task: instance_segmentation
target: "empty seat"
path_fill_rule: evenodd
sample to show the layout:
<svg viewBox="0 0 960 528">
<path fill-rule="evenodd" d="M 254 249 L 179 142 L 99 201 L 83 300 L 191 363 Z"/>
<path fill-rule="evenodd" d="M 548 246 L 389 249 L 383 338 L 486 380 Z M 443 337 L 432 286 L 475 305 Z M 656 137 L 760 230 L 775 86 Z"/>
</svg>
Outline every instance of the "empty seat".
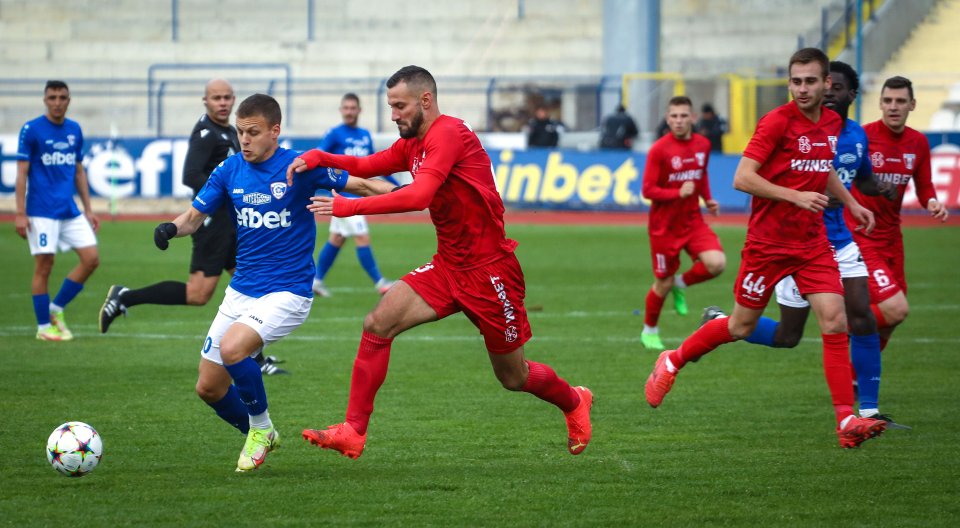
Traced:
<svg viewBox="0 0 960 528">
<path fill-rule="evenodd" d="M 945 131 L 954 129 L 957 118 L 957 114 L 953 111 L 949 109 L 942 108 L 932 114 L 929 124 L 929 129 L 936 131 Z"/>
</svg>

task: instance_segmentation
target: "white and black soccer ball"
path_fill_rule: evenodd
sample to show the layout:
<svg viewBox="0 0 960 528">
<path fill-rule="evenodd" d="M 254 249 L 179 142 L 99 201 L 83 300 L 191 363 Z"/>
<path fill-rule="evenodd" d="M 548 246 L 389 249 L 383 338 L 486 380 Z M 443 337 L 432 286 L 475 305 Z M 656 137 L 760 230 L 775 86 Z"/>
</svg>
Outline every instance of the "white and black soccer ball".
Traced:
<svg viewBox="0 0 960 528">
<path fill-rule="evenodd" d="M 55 470 L 66 476 L 73 477 L 81 477 L 94 470 L 102 457 L 103 447 L 101 438 L 95 429 L 86 423 L 73 421 L 65 423 L 55 429 L 48 438 L 46 448 L 47 459 Z"/>
</svg>

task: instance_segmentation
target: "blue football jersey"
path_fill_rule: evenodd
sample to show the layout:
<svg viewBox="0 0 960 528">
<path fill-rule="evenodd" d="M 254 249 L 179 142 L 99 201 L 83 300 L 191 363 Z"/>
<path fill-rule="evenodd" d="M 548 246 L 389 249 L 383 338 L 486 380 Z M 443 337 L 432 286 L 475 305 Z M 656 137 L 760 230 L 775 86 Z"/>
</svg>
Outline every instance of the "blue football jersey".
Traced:
<svg viewBox="0 0 960 528">
<path fill-rule="evenodd" d="M 329 153 L 361 157 L 367 156 L 373 153 L 373 143 L 371 134 L 366 129 L 358 127 L 352 127 L 345 124 L 342 124 L 329 130 L 322 140 L 318 147 L 319 149 Z M 347 193 L 342 193 L 346 197 L 356 197 L 355 195 Z"/>
<path fill-rule="evenodd" d="M 74 200 L 76 189 L 76 165 L 82 158 L 83 135 L 79 123 L 66 118 L 63 124 L 54 124 L 44 115 L 26 123 L 21 129 L 16 159 L 29 162 L 28 184 L 26 198 L 26 214 L 32 216 L 60 219 L 72 218 L 81 214 Z"/>
<path fill-rule="evenodd" d="M 245 161 L 239 153 L 224 160 L 213 172 L 194 200 L 193 207 L 205 214 L 212 214 L 226 203 L 237 225 L 237 246 L 236 269 L 230 284 L 237 292 L 256 298 L 270 293 L 286 291 L 305 297 L 312 297 L 311 287 L 315 272 L 312 256 L 315 247 L 316 227 L 314 216 L 306 207 L 317 189 L 339 188 L 338 179 L 328 168 L 319 168 L 298 174 L 292 187 L 286 184 L 286 168 L 301 153 L 279 147 L 267 161 L 255 164 Z"/>
<path fill-rule="evenodd" d="M 872 177 L 872 168 L 868 154 L 868 145 L 865 130 L 856 122 L 848 118 L 838 138 L 834 166 L 840 180 L 845 186 L 849 190 L 855 180 L 864 180 Z M 824 210 L 824 220 L 828 239 L 837 251 L 849 244 L 854 240 L 844 221 L 843 206 L 835 208 L 828 208 Z"/>
</svg>

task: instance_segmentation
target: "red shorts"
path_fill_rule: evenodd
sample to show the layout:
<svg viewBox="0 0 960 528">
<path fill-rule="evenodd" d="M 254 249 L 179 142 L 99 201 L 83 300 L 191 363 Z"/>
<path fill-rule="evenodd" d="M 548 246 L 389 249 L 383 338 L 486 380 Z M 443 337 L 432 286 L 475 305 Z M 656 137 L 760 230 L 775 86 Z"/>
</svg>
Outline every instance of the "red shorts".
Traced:
<svg viewBox="0 0 960 528">
<path fill-rule="evenodd" d="M 860 246 L 861 253 L 868 270 L 868 280 L 871 303 L 878 304 L 892 297 L 900 291 L 906 294 L 907 290 L 904 267 L 904 255 L 902 237 L 882 245 L 869 244 Z"/>
<path fill-rule="evenodd" d="M 524 305 L 525 283 L 522 269 L 515 255 L 511 253 L 503 258 L 474 269 L 459 271 L 447 267 L 438 259 L 414 270 L 400 279 L 409 285 L 436 313 L 440 320 L 461 310 L 480 331 L 489 352 L 496 354 L 511 353 L 533 337 Z"/>
<path fill-rule="evenodd" d="M 741 264 L 734 287 L 735 302 L 747 308 L 760 310 L 766 307 L 777 283 L 787 275 L 792 275 L 802 296 L 815 293 L 835 293 L 843 296 L 844 291 L 833 247 L 825 239 L 822 248 L 800 250 L 769 244 L 747 241 L 741 253 Z"/>
<path fill-rule="evenodd" d="M 696 260 L 698 255 L 706 251 L 715 250 L 722 251 L 722 247 L 717 236 L 706 223 L 701 223 L 699 227 L 694 228 L 689 234 L 683 237 L 665 236 L 650 236 L 650 244 L 653 269 L 655 277 L 662 279 L 669 277 L 676 273 L 680 265 L 680 250 L 685 250 L 692 259 Z"/>
</svg>

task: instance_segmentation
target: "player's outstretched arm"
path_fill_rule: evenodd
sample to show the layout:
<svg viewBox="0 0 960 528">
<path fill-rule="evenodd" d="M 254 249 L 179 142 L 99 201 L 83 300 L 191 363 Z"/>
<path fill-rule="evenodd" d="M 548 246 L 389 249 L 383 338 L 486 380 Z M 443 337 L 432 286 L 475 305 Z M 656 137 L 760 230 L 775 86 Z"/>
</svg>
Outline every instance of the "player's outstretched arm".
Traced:
<svg viewBox="0 0 960 528">
<path fill-rule="evenodd" d="M 208 216 L 191 206 L 189 209 L 180 215 L 171 222 L 161 223 L 155 228 L 154 235 L 154 240 L 155 244 L 159 249 L 164 250 L 168 249 L 170 239 L 189 235 L 195 232 Z"/>
<path fill-rule="evenodd" d="M 367 197 L 358 199 L 348 199 L 341 196 L 329 197 L 311 197 L 312 202 L 307 208 L 313 213 L 327 216 L 346 217 L 362 214 L 383 214 L 419 211 L 427 208 L 442 183 L 441 179 L 428 175 L 420 175 L 413 183 L 395 188 L 387 194 Z"/>
<path fill-rule="evenodd" d="M 802 209 L 815 212 L 822 212 L 827 205 L 829 197 L 816 192 L 798 191 L 774 184 L 760 175 L 758 171 L 761 166 L 760 162 L 747 157 L 742 157 L 737 167 L 734 179 L 734 188 L 757 197 L 782 201 L 786 201 Z"/>
<path fill-rule="evenodd" d="M 305 152 L 296 158 L 287 169 L 287 182 L 290 186 L 294 185 L 294 175 L 319 167 L 329 167 L 343 170 L 356 177 L 365 178 L 380 176 L 406 171 L 405 161 L 399 150 L 392 148 L 368 156 L 360 157 L 344 155 L 336 155 L 317 149 L 313 149 Z"/>
<path fill-rule="evenodd" d="M 344 188 L 344 191 L 361 196 L 371 196 L 389 193 L 398 186 L 393 183 L 379 179 L 367 179 L 354 177 L 350 176 Z"/>
</svg>

